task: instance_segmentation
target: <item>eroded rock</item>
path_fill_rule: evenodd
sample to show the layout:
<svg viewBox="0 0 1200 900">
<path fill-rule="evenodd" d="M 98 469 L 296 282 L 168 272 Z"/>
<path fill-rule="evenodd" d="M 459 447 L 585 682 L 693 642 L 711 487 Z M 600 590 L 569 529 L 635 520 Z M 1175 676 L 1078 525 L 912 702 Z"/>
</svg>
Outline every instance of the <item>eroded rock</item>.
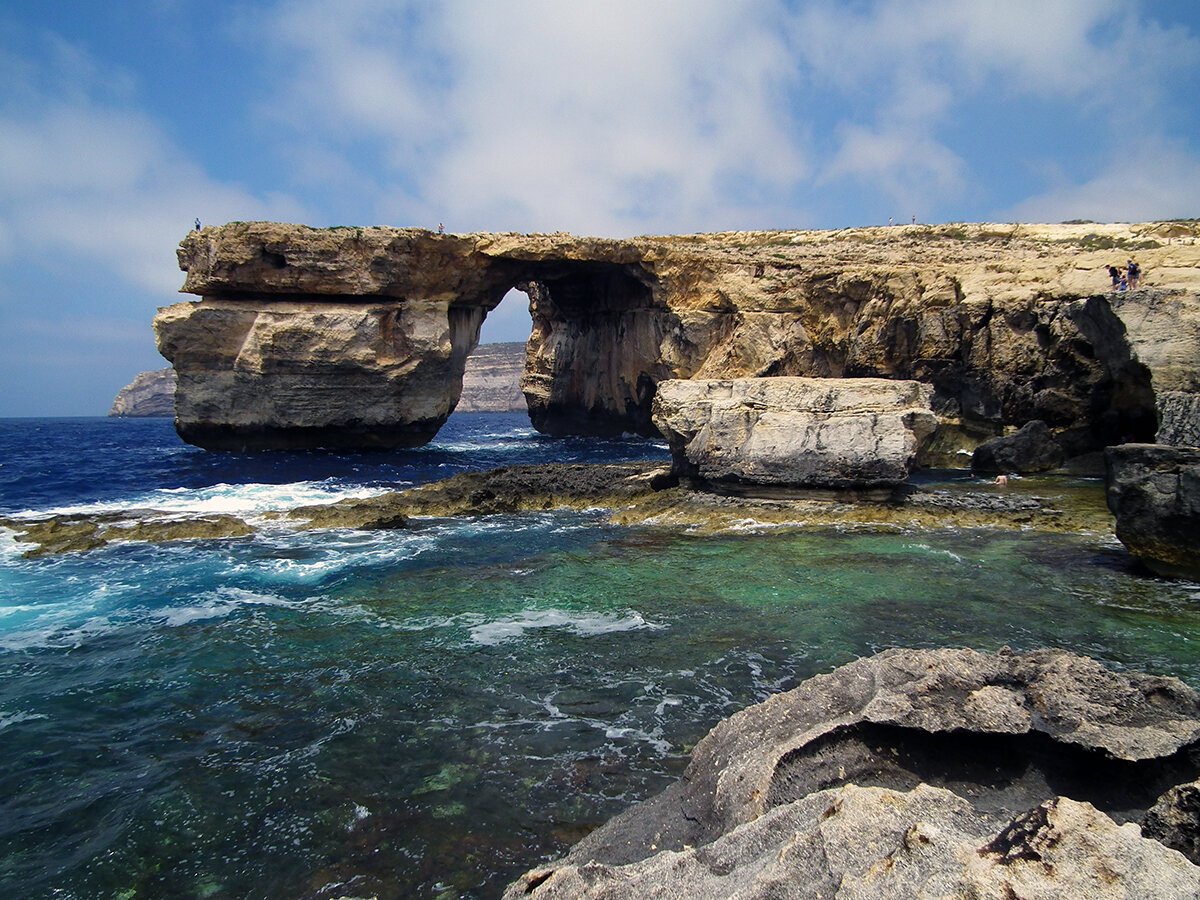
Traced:
<svg viewBox="0 0 1200 900">
<path fill-rule="evenodd" d="M 1200 889 L 1200 870 L 1180 854 L 1140 834 L 1137 824 L 1168 786 L 1191 781 L 1200 770 L 1200 696 L 1175 679 L 1111 672 L 1094 661 L 1061 651 L 981 653 L 969 650 L 894 650 L 852 663 L 739 713 L 717 725 L 697 746 L 684 777 L 667 791 L 619 816 L 581 841 L 561 862 L 534 870 L 509 887 L 505 897 L 954 896 L 1193 897 Z"/>
<path fill-rule="evenodd" d="M 979 445 L 972 454 L 971 469 L 978 474 L 991 475 L 1002 473 L 1017 473 L 1024 474 L 1051 471 L 1061 466 L 1064 459 L 1062 447 L 1043 420 L 1035 420 L 1026 424 L 1013 434 L 991 439 Z"/>
<path fill-rule="evenodd" d="M 1184 240 L 1160 225 L 1014 226 L 974 225 L 806 232 L 755 232 L 607 240 L 564 235 L 439 235 L 415 229 L 318 229 L 270 223 L 235 223 L 189 234 L 178 251 L 189 291 L 205 299 L 159 313 L 159 345 L 180 374 L 180 431 L 208 447 L 325 443 L 377 447 L 421 441 L 436 428 L 458 398 L 462 366 L 483 318 L 513 286 L 529 294 L 533 325 L 522 386 L 535 427 L 550 434 L 655 433 L 650 411 L 658 383 L 669 379 L 784 376 L 905 378 L 932 385 L 934 411 L 961 429 L 964 447 L 1035 418 L 1047 422 L 1071 457 L 1122 441 L 1151 439 L 1156 426 L 1155 392 L 1200 390 L 1200 370 L 1184 331 L 1200 319 L 1200 227 Z M 1106 294 L 1108 254 L 1095 244 L 1137 246 L 1150 288 L 1122 295 Z"/>
<path fill-rule="evenodd" d="M 1116 519 L 1116 535 L 1134 555 L 1153 571 L 1169 577 L 1200 578 L 1200 449 L 1147 444 L 1127 444 L 1106 450 L 1106 495 L 1108 505 Z"/>
<path fill-rule="evenodd" d="M 936 418 L 930 409 L 931 388 L 916 382 L 880 379 L 822 379 L 779 377 L 724 380 L 676 380 L 660 383 L 654 407 L 654 422 L 669 440 L 677 472 L 707 484 L 730 486 L 769 486 L 789 488 L 857 488 L 893 485 L 906 480 L 921 444 L 936 428 Z"/>
</svg>

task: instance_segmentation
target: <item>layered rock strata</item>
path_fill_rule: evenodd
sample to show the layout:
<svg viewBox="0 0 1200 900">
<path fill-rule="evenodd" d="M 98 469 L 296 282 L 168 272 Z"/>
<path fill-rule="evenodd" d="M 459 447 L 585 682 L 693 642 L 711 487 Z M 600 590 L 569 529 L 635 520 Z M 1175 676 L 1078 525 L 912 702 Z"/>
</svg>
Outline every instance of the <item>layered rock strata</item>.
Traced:
<svg viewBox="0 0 1200 900">
<path fill-rule="evenodd" d="M 524 369 L 525 345 L 518 342 L 482 344 L 468 357 L 464 371 L 462 393 L 455 410 L 462 412 L 523 412 L 528 408 L 520 386 Z M 174 417 L 176 378 L 173 367 L 139 374 L 118 393 L 108 415 L 115 417 Z"/>
<path fill-rule="evenodd" d="M 1106 453 L 1106 501 L 1116 520 L 1116 535 L 1129 550 L 1154 572 L 1170 577 L 1182 577 L 1200 580 L 1200 449 L 1144 444 L 1132 444 L 1109 448 Z"/>
<path fill-rule="evenodd" d="M 170 417 L 174 415 L 174 399 L 176 376 L 173 368 L 138 373 L 132 382 L 120 390 L 115 398 L 108 414 L 111 417 Z"/>
<path fill-rule="evenodd" d="M 931 384 L 935 412 L 973 442 L 1041 418 L 1054 432 L 1069 457 L 1125 440 L 1151 440 L 1157 427 L 1157 393 L 1199 391 L 1192 326 L 1200 317 L 1200 227 L 1195 224 L 899 227 L 820 232 L 750 232 L 621 240 L 514 234 L 439 235 L 412 229 L 319 229 L 268 223 L 236 223 L 189 234 L 178 250 L 187 290 L 204 299 L 162 310 L 156 322 L 160 348 L 180 374 L 179 428 L 186 438 L 211 446 L 333 442 L 386 445 L 421 441 L 435 430 L 458 400 L 462 367 L 483 318 L 514 285 L 530 295 L 532 327 L 523 387 L 535 427 L 550 434 L 655 433 L 650 411 L 658 383 L 668 379 L 779 376 L 898 378 Z M 1148 288 L 1122 295 L 1106 293 L 1112 251 L 1136 251 Z"/>
<path fill-rule="evenodd" d="M 558 863 L 531 871 L 507 890 L 505 897 L 834 897 L 968 896 L 1195 897 L 1200 890 L 1200 870 L 1185 855 L 1143 835 L 1137 826 L 1152 808 L 1161 822 L 1164 791 L 1193 779 L 1200 766 L 1200 696 L 1175 679 L 1112 673 L 1093 661 L 1060 651 L 986 654 L 968 650 L 894 650 L 849 664 L 735 715 L 716 726 L 697 746 L 682 781 L 591 833 Z M 1187 831 L 1186 816 L 1167 817 Z"/>
<path fill-rule="evenodd" d="M 676 473 L 698 483 L 736 490 L 748 488 L 867 488 L 898 484 L 907 478 L 921 443 L 933 433 L 937 421 L 930 408 L 931 387 L 917 382 L 881 379 L 820 379 L 793 377 L 671 380 L 659 383 L 652 420 L 671 445 Z"/>
<path fill-rule="evenodd" d="M 462 392 L 456 408 L 457 412 L 524 412 L 528 408 L 521 386 L 525 360 L 525 344 L 516 342 L 482 344 L 468 357 L 463 378 Z"/>
</svg>

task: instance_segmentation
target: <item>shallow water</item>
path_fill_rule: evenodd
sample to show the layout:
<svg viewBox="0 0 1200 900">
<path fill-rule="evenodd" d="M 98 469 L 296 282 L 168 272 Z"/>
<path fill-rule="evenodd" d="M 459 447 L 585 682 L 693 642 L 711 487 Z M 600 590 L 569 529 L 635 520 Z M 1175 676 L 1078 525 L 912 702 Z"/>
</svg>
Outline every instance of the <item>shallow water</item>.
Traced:
<svg viewBox="0 0 1200 900">
<path fill-rule="evenodd" d="M 606 526 L 600 513 L 570 513 L 421 522 L 407 531 L 294 533 L 278 527 L 241 540 L 111 548 L 83 555 L 27 561 L 8 548 L 0 574 L 0 895 L 41 897 L 496 896 L 507 881 L 678 776 L 690 749 L 716 721 L 741 707 L 857 657 L 892 646 L 1067 647 L 1117 666 L 1174 675 L 1200 687 L 1200 586 L 1145 578 L 1111 538 L 977 530 L 879 534 L 774 530 L 716 537 Z M 554 459 L 666 458 L 663 447 L 636 442 L 552 442 L 534 435 L 520 416 L 453 417 L 435 447 L 384 456 L 281 454 L 247 457 L 203 453 L 177 443 L 167 422 L 43 421 L 44 458 L 32 464 L 20 448 L 29 423 L 0 422 L 0 503 L 5 511 L 176 503 L 181 510 L 221 507 L 243 513 L 374 491 L 479 466 Z"/>
</svg>

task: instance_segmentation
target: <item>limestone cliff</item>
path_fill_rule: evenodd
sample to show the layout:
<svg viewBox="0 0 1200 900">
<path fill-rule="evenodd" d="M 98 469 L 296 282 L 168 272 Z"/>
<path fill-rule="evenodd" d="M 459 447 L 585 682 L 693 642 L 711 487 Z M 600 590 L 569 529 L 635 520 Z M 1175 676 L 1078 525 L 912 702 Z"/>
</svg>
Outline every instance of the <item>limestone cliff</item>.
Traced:
<svg viewBox="0 0 1200 900">
<path fill-rule="evenodd" d="M 394 445 L 420 443 L 436 432 L 459 398 L 463 367 L 484 317 L 514 285 L 530 295 L 532 330 L 523 385 L 534 426 L 550 434 L 656 433 L 650 415 L 657 384 L 665 379 L 788 375 L 908 378 L 932 385 L 934 410 L 972 443 L 1037 418 L 1048 423 L 1070 456 L 1123 440 L 1152 440 L 1157 426 L 1157 392 L 1193 393 L 1200 389 L 1195 351 L 1200 310 L 1200 226 L 1194 223 L 1035 226 L 991 225 L 906 226 L 824 232 L 747 232 L 621 240 L 518 234 L 439 235 L 409 228 L 318 229 L 269 223 L 236 223 L 189 234 L 178 250 L 187 290 L 204 299 L 160 310 L 156 325 L 160 349 L 180 374 L 177 426 L 184 437 L 206 446 Z M 1111 294 L 1105 268 L 1132 255 L 1145 271 L 1144 290 Z"/>
<path fill-rule="evenodd" d="M 112 417 L 171 417 L 174 413 L 174 398 L 176 382 L 176 374 L 172 368 L 138 373 L 132 382 L 120 390 L 114 400 L 108 415 Z"/>
<path fill-rule="evenodd" d="M 528 408 L 520 386 L 525 362 L 525 344 L 518 342 L 479 345 L 468 358 L 464 374 L 462 393 L 455 410 L 459 412 L 524 412 Z"/>
<path fill-rule="evenodd" d="M 467 360 L 463 378 L 462 394 L 455 410 L 462 412 L 523 412 L 528 408 L 520 386 L 525 360 L 525 344 L 517 342 L 480 345 Z M 115 417 L 172 417 L 175 410 L 176 375 L 173 368 L 140 373 L 118 393 L 108 414 Z"/>
</svg>

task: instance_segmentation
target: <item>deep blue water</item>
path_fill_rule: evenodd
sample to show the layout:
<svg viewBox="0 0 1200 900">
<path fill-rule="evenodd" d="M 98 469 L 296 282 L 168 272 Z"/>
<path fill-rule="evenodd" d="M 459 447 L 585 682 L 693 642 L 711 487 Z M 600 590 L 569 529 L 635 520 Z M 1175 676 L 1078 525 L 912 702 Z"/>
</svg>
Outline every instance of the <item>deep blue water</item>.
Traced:
<svg viewBox="0 0 1200 900">
<path fill-rule="evenodd" d="M 1200 586 L 1146 578 L 1110 536 L 943 530 L 886 534 L 765 530 L 714 537 L 607 525 L 600 511 L 421 521 L 395 532 L 298 532 L 260 516 L 264 511 L 358 495 L 499 464 L 667 458 L 661 443 L 550 439 L 535 435 L 522 415 L 454 416 L 430 447 L 390 454 L 212 454 L 181 444 L 166 420 L 10 420 L 0 422 L 0 510 L 6 514 L 148 508 L 241 514 L 259 526 L 252 538 L 126 546 L 29 561 L 9 534 L 0 554 L 0 897 L 492 897 L 513 877 L 679 775 L 689 749 L 717 719 L 806 677 L 888 646 L 1069 647 L 1115 665 L 1174 675 L 1200 686 Z"/>
</svg>

